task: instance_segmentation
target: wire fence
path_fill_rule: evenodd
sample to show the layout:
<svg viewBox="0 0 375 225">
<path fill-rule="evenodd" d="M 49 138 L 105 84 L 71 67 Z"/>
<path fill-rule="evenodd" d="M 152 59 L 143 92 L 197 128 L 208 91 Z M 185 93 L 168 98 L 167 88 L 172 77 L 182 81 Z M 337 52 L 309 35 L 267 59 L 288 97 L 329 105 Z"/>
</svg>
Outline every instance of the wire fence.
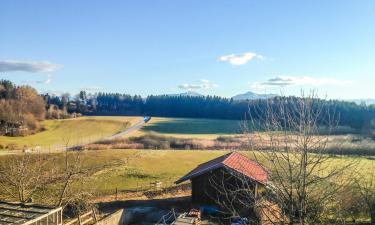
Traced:
<svg viewBox="0 0 375 225">
<path fill-rule="evenodd" d="M 183 191 L 192 189 L 190 183 L 184 184 L 178 184 L 178 185 L 171 181 L 151 181 L 153 182 L 149 182 L 137 183 L 137 185 L 133 187 L 124 189 L 115 188 L 114 192 L 115 198 L 117 201 L 118 199 L 120 194 L 129 193 L 141 193 L 147 196 L 147 197 L 151 197 L 162 194 L 166 194 L 171 193 Z"/>
<path fill-rule="evenodd" d="M 170 224 L 170 223 L 175 221 L 177 217 L 176 218 L 176 214 L 174 208 L 172 208 L 172 210 L 167 213 L 168 214 L 163 215 L 160 219 L 156 224 L 157 225 L 163 225 Z"/>
</svg>

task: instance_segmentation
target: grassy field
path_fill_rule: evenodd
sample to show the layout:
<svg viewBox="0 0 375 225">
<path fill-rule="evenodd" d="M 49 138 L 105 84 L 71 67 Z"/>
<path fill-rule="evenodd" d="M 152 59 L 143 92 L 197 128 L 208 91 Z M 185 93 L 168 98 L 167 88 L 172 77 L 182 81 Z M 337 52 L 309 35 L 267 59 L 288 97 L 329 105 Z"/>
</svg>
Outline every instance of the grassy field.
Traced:
<svg viewBox="0 0 375 225">
<path fill-rule="evenodd" d="M 124 129 L 128 126 L 127 121 L 131 124 L 139 121 L 142 117 L 80 117 L 80 118 L 61 120 L 49 120 L 43 121 L 42 126 L 44 126 L 46 130 L 30 136 L 22 137 L 10 137 L 0 136 L 0 145 L 4 146 L 11 145 L 15 145 L 22 148 L 24 146 L 38 146 L 54 148 L 66 144 L 67 140 L 69 140 L 69 145 L 74 145 L 94 141 L 115 134 Z"/>
<path fill-rule="evenodd" d="M 206 119 L 200 119 L 178 118 L 168 118 L 154 117 L 138 132 L 134 135 L 141 135 L 150 132 L 154 132 L 165 135 L 178 137 L 201 138 L 209 139 L 213 139 L 219 136 L 228 135 L 233 135 L 241 133 L 241 121 L 237 120 L 228 120 Z"/>
<path fill-rule="evenodd" d="M 87 151 L 81 153 L 83 161 L 87 166 L 97 165 L 112 165 L 95 173 L 87 184 L 90 187 L 95 187 L 99 195 L 114 194 L 116 189 L 122 191 L 134 189 L 138 186 L 143 185 L 149 185 L 150 182 L 161 181 L 166 185 L 170 185 L 179 178 L 201 163 L 222 155 L 228 151 L 213 151 L 181 150 L 177 151 L 169 150 L 104 150 L 102 151 Z M 348 165 L 354 160 L 358 162 L 358 170 L 363 172 L 363 176 L 368 175 L 368 171 L 375 171 L 375 162 L 372 158 L 358 157 L 345 157 L 332 158 L 330 161 L 330 166 L 341 165 Z M 254 153 L 249 152 L 242 152 L 252 158 Z"/>
<path fill-rule="evenodd" d="M 71 154 L 79 154 L 83 167 L 96 167 L 95 172 L 89 176 L 85 182 L 77 184 L 87 190 L 93 191 L 96 201 L 111 201 L 115 199 L 116 193 L 118 193 L 121 200 L 130 199 L 149 199 L 149 196 L 139 193 L 134 193 L 135 190 L 150 188 L 150 182 L 161 181 L 163 187 L 170 186 L 177 180 L 199 164 L 227 153 L 229 151 L 206 150 L 204 151 L 192 150 L 99 150 L 95 151 L 72 152 Z M 370 177 L 370 172 L 375 170 L 375 163 L 374 158 L 343 156 L 345 157 L 335 157 L 329 162 L 329 166 L 345 166 L 355 161 L 359 162 L 358 166 L 356 176 L 363 178 Z M 62 167 L 64 163 L 63 153 L 56 153 L 49 156 L 59 160 L 53 162 L 53 167 Z M 250 152 L 241 152 L 252 159 L 254 153 Z M 186 195 L 190 193 L 188 190 L 181 193 L 174 193 L 173 196 L 178 194 L 182 195 Z M 11 156 L 0 156 L 1 162 L 6 161 L 6 157 L 12 157 Z M 167 193 L 158 197 L 171 196 Z M 353 180 L 353 177 L 348 178 Z"/>
</svg>

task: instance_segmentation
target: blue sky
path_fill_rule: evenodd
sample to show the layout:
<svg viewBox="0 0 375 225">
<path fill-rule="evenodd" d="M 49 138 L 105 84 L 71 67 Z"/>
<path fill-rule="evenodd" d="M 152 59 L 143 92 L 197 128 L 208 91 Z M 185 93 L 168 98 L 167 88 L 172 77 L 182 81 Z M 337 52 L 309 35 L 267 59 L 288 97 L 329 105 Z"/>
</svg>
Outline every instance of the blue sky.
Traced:
<svg viewBox="0 0 375 225">
<path fill-rule="evenodd" d="M 326 95 L 330 98 L 375 98 L 375 1 L 370 0 L 352 1 L 339 0 L 304 1 L 198 0 L 139 0 L 133 1 L 53 0 L 1 0 L 0 5 L 0 78 L 12 80 L 18 84 L 30 84 L 40 91 L 65 92 L 77 93 L 81 88 L 90 91 L 111 91 L 142 95 L 185 92 L 189 90 L 201 93 L 228 97 L 251 90 L 260 93 L 277 93 L 298 94 L 301 89 L 316 89 L 322 95 Z"/>
</svg>

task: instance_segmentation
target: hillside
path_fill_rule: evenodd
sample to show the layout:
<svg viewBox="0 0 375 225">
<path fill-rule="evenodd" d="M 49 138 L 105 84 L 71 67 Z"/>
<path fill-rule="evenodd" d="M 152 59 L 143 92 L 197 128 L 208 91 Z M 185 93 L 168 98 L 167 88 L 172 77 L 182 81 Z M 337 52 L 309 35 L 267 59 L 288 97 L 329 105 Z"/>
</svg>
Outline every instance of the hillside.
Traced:
<svg viewBox="0 0 375 225">
<path fill-rule="evenodd" d="M 123 130 L 127 127 L 141 119 L 141 117 L 82 117 L 80 118 L 61 120 L 47 120 L 42 122 L 42 125 L 46 130 L 33 135 L 22 137 L 14 137 L 0 136 L 0 148 L 11 148 L 9 149 L 19 148 L 40 146 L 54 149 L 57 148 L 61 148 L 67 144 L 70 146 L 95 141 L 100 139 L 117 133 Z"/>
</svg>

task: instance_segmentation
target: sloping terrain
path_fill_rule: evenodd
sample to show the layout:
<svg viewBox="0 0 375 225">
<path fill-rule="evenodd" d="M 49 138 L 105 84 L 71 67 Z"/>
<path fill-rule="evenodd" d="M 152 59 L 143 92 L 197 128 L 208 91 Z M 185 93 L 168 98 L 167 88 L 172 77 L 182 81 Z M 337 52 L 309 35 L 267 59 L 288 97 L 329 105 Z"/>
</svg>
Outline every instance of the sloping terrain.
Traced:
<svg viewBox="0 0 375 225">
<path fill-rule="evenodd" d="M 46 130 L 33 135 L 22 137 L 10 137 L 0 136 L 0 148 L 5 149 L 18 149 L 28 147 L 34 147 L 39 146 L 52 149 L 56 148 L 60 148 L 65 145 L 72 146 L 79 144 L 91 142 L 113 135 L 123 130 L 142 119 L 141 117 L 111 117 L 100 116 L 96 117 L 82 117 L 73 119 L 59 120 L 45 120 L 42 124 L 45 129 Z"/>
</svg>

